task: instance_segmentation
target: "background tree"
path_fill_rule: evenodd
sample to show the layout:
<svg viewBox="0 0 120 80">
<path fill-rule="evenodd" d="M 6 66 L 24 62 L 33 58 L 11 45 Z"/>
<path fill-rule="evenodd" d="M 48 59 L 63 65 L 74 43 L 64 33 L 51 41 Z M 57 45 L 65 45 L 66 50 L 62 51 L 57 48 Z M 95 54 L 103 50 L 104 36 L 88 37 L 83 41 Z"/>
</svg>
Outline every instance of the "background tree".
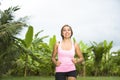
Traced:
<svg viewBox="0 0 120 80">
<path fill-rule="evenodd" d="M 17 5 L 16 7 L 11 7 L 3 11 L 0 10 L 0 75 L 2 75 L 6 73 L 10 68 L 14 68 L 14 60 L 18 57 L 20 52 L 20 48 L 18 43 L 16 43 L 16 34 L 20 34 L 19 33 L 22 29 L 22 28 L 26 26 L 27 25 L 23 22 L 24 18 L 20 18 L 19 20 L 15 20 L 14 21 L 15 17 L 13 13 L 20 9 Z"/>
<path fill-rule="evenodd" d="M 23 54 L 19 57 L 20 58 L 16 60 L 16 66 L 17 64 L 16 70 L 12 73 L 15 75 L 17 73 L 22 73 L 17 75 L 23 75 L 23 73 L 25 78 L 28 75 L 41 75 L 46 74 L 47 71 L 49 75 L 50 74 L 51 66 L 52 65 L 46 67 L 47 64 L 50 64 L 50 62 L 49 62 L 51 58 L 50 55 L 51 51 L 49 47 L 46 43 L 43 42 L 43 39 L 48 37 L 49 36 L 38 37 L 39 33 L 41 33 L 43 30 L 40 31 L 34 35 L 33 36 L 34 32 L 33 27 L 31 26 L 29 26 L 27 31 L 25 35 L 25 39 L 18 39 L 21 47 L 21 48 L 25 51 L 21 53 Z M 19 65 L 21 64 L 22 66 Z"/>
<path fill-rule="evenodd" d="M 94 56 L 94 62 L 95 72 L 95 76 L 98 76 L 98 71 L 100 74 L 101 69 L 100 71 L 102 64 L 102 62 L 101 64 L 104 54 L 107 54 L 112 47 L 112 42 L 107 46 L 106 40 L 104 40 L 104 41 L 97 44 L 96 42 L 93 42 L 91 47 L 90 47 L 93 52 Z"/>
<path fill-rule="evenodd" d="M 104 51 L 105 51 L 103 55 L 101 66 L 101 75 L 105 75 L 104 76 L 109 74 L 110 68 L 110 57 L 112 56 L 110 52 L 111 49 L 113 45 L 113 41 L 107 42 L 105 39 L 103 43 L 104 43 Z"/>
<path fill-rule="evenodd" d="M 113 76 L 120 76 L 120 48 L 118 51 L 112 52 L 110 57 L 109 60 L 109 64 L 110 62 L 109 67 L 110 67 L 109 70 L 109 74 Z"/>
</svg>

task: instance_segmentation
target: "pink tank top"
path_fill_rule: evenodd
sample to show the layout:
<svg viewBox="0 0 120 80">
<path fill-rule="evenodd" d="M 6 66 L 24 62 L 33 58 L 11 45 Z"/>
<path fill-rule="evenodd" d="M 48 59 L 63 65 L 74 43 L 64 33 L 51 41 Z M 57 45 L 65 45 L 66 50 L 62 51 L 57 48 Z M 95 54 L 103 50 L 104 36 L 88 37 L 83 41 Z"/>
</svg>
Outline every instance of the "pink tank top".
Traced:
<svg viewBox="0 0 120 80">
<path fill-rule="evenodd" d="M 75 51 L 74 44 L 72 44 L 72 49 L 70 50 L 63 50 L 61 47 L 61 42 L 58 47 L 58 59 L 61 63 L 60 66 L 56 67 L 56 72 L 67 72 L 71 71 L 76 70 L 75 65 L 72 61 L 73 57 L 74 59 Z"/>
</svg>

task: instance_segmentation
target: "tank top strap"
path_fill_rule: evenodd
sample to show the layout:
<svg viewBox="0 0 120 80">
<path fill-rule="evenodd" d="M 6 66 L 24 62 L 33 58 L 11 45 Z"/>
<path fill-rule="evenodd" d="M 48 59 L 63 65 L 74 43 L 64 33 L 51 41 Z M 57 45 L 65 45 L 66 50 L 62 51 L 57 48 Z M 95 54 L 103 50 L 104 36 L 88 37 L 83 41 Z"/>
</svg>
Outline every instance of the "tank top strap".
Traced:
<svg viewBox="0 0 120 80">
<path fill-rule="evenodd" d="M 58 41 L 58 45 L 59 43 L 58 48 L 61 48 L 61 41 Z"/>
<path fill-rule="evenodd" d="M 61 50 L 62 48 L 61 49 L 62 46 L 62 41 L 58 41 L 59 45 L 58 46 Z M 75 49 L 75 43 L 76 42 L 72 41 L 72 49 Z"/>
</svg>

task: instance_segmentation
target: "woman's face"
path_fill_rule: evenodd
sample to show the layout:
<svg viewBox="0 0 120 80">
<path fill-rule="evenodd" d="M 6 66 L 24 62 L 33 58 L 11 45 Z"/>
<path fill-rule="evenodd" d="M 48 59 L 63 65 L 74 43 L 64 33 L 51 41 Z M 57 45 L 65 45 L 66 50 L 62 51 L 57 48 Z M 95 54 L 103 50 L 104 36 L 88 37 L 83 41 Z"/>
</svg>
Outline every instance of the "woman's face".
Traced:
<svg viewBox="0 0 120 80">
<path fill-rule="evenodd" d="M 64 38 L 70 38 L 71 36 L 71 28 L 69 26 L 65 26 L 62 31 L 62 34 Z"/>
</svg>

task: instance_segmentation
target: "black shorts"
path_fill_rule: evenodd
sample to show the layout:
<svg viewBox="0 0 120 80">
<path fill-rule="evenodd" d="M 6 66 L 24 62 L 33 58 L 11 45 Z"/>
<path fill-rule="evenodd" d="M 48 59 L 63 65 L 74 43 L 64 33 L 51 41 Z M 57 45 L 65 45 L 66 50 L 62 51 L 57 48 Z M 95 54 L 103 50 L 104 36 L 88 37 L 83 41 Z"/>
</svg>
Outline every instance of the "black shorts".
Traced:
<svg viewBox="0 0 120 80">
<path fill-rule="evenodd" d="M 66 72 L 56 72 L 55 76 L 55 80 L 66 80 L 67 77 L 75 77 L 76 78 L 77 77 L 77 73 L 75 69 L 74 71 Z"/>
</svg>

